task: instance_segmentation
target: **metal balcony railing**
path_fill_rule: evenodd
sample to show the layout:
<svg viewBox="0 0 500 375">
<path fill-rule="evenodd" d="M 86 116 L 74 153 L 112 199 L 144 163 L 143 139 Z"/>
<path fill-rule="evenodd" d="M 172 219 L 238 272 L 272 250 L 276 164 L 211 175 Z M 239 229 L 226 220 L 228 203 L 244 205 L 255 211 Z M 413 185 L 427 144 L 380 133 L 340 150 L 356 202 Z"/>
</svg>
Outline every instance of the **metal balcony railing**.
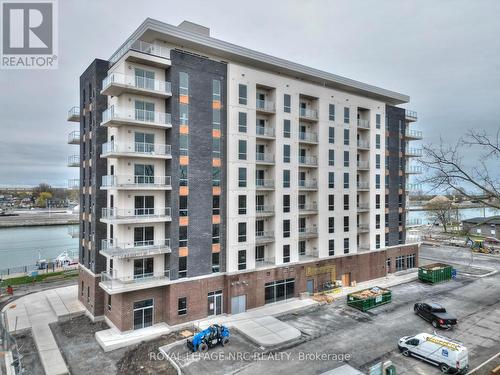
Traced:
<svg viewBox="0 0 500 375">
<path fill-rule="evenodd" d="M 358 212 L 363 211 L 369 211 L 370 206 L 369 205 L 368 203 L 361 203 L 357 205 L 357 210 Z"/>
<path fill-rule="evenodd" d="M 78 155 L 71 155 L 73 156 L 69 156 L 67 160 L 67 165 L 70 167 L 79 167 L 80 165 L 80 156 Z"/>
<path fill-rule="evenodd" d="M 299 227 L 298 231 L 299 233 L 299 238 L 312 237 L 317 236 L 318 234 L 318 232 L 317 227 Z"/>
<path fill-rule="evenodd" d="M 256 160 L 257 162 L 274 163 L 274 154 L 262 153 L 257 152 L 256 155 Z"/>
<path fill-rule="evenodd" d="M 299 108 L 299 116 L 302 118 L 306 119 L 317 120 L 318 118 L 318 113 L 316 110 L 304 108 Z"/>
<path fill-rule="evenodd" d="M 124 55 L 130 50 L 148 54 L 155 56 L 170 59 L 170 49 L 139 40 L 134 40 L 136 41 L 131 41 L 118 50 L 110 59 L 110 64 L 114 64 Z"/>
<path fill-rule="evenodd" d="M 419 157 L 423 155 L 423 150 L 420 148 L 406 148 L 405 153 L 405 155 L 410 156 L 414 156 Z"/>
<path fill-rule="evenodd" d="M 258 99 L 256 101 L 256 109 L 261 111 L 270 112 L 275 112 L 275 103 L 270 101 Z"/>
<path fill-rule="evenodd" d="M 369 224 L 358 224 L 357 227 L 358 232 L 364 232 L 369 231 Z"/>
<path fill-rule="evenodd" d="M 405 188 L 408 191 L 421 191 L 422 189 L 422 184 L 414 183 L 406 183 Z"/>
<path fill-rule="evenodd" d="M 73 106 L 68 112 L 68 121 L 78 122 L 80 117 L 80 110 L 79 106 Z"/>
<path fill-rule="evenodd" d="M 369 187 L 369 182 L 362 181 L 358 181 L 357 184 L 357 189 L 360 190 L 368 190 L 370 186 Z"/>
<path fill-rule="evenodd" d="M 299 156 L 299 164 L 304 165 L 312 166 L 316 166 L 318 163 L 317 157 L 315 156 Z"/>
<path fill-rule="evenodd" d="M 299 132 L 299 140 L 301 141 L 317 143 L 318 141 L 318 137 L 317 133 L 311 132 Z"/>
<path fill-rule="evenodd" d="M 259 258 L 255 260 L 255 264 L 256 268 L 271 266 L 275 264 L 275 258 L 273 257 L 274 258 L 268 257 L 270 258 Z"/>
<path fill-rule="evenodd" d="M 298 182 L 299 188 L 310 189 L 316 189 L 317 187 L 317 181 L 313 180 L 299 180 Z"/>
<path fill-rule="evenodd" d="M 171 146 L 169 145 L 148 143 L 141 142 L 129 143 L 121 143 L 114 141 L 113 141 L 102 144 L 102 153 L 103 155 L 115 153 L 132 154 L 146 155 L 155 156 L 171 156 Z"/>
<path fill-rule="evenodd" d="M 108 256 L 119 258 L 124 258 L 169 253 L 171 252 L 170 243 L 170 239 L 162 239 L 145 241 L 119 242 L 113 239 L 103 239 L 101 242 L 101 251 Z"/>
<path fill-rule="evenodd" d="M 114 84 L 118 85 L 122 85 L 134 88 L 160 92 L 160 93 L 171 94 L 171 82 L 162 81 L 144 77 L 139 76 L 127 75 L 120 73 L 110 73 L 102 82 L 102 89 L 105 90 L 109 86 Z"/>
<path fill-rule="evenodd" d="M 271 137 L 275 137 L 275 129 L 271 127 L 256 126 L 256 134 L 259 136 Z"/>
<path fill-rule="evenodd" d="M 370 128 L 370 124 L 369 120 L 363 119 L 358 119 L 357 122 L 358 127 L 361 128 L 369 129 Z"/>
<path fill-rule="evenodd" d="M 370 165 L 369 161 L 365 160 L 359 160 L 358 159 L 357 164 L 358 169 L 369 169 L 369 165 Z"/>
<path fill-rule="evenodd" d="M 298 207 L 299 211 L 317 211 L 318 209 L 318 207 L 316 203 L 311 203 L 313 204 L 299 204 Z"/>
<path fill-rule="evenodd" d="M 410 138 L 417 139 L 421 139 L 423 138 L 423 134 L 422 131 L 409 129 L 406 129 L 405 133 L 405 137 Z"/>
<path fill-rule="evenodd" d="M 140 218 L 138 219 L 147 218 L 152 218 L 171 217 L 171 207 L 164 207 L 162 208 L 133 208 L 129 209 L 109 208 L 102 208 L 102 218 L 107 219 L 135 218 Z"/>
<path fill-rule="evenodd" d="M 80 142 L 80 132 L 78 131 L 73 131 L 68 134 L 68 144 L 79 144 Z"/>
<path fill-rule="evenodd" d="M 272 205 L 256 205 L 256 213 L 259 214 L 274 214 L 274 206 Z"/>
<path fill-rule="evenodd" d="M 118 175 L 109 175 L 105 176 L 102 176 L 102 187 L 143 187 L 147 188 L 150 187 L 152 188 L 157 187 L 161 188 L 166 187 L 171 187 L 171 176 L 150 176 Z"/>
<path fill-rule="evenodd" d="M 257 242 L 273 241 L 274 239 L 274 231 L 256 231 L 255 235 L 256 241 Z"/>
<path fill-rule="evenodd" d="M 107 288 L 112 289 L 120 289 L 125 288 L 136 285 L 144 284 L 150 282 L 170 280 L 170 270 L 165 270 L 160 273 L 152 273 L 136 275 L 119 277 L 111 273 L 106 271 L 101 273 L 101 281 Z"/>
<path fill-rule="evenodd" d="M 422 173 L 422 167 L 420 166 L 406 166 L 405 171 L 408 174 L 418 174 Z"/>
<path fill-rule="evenodd" d="M 407 118 L 411 118 L 416 120 L 417 118 L 417 112 L 415 111 L 409 110 L 405 110 L 405 115 Z"/>
<path fill-rule="evenodd" d="M 274 180 L 270 179 L 256 179 L 256 187 L 259 188 L 274 188 L 275 185 Z"/>
<path fill-rule="evenodd" d="M 111 106 L 102 113 L 102 123 L 114 120 L 118 120 L 130 122 L 144 123 L 148 123 L 166 126 L 171 126 L 171 115 L 167 113 L 151 111 L 136 109 L 126 110 L 115 106 Z"/>
<path fill-rule="evenodd" d="M 357 147 L 363 149 L 369 149 L 370 147 L 370 143 L 371 142 L 367 141 L 358 140 L 357 143 Z"/>
</svg>

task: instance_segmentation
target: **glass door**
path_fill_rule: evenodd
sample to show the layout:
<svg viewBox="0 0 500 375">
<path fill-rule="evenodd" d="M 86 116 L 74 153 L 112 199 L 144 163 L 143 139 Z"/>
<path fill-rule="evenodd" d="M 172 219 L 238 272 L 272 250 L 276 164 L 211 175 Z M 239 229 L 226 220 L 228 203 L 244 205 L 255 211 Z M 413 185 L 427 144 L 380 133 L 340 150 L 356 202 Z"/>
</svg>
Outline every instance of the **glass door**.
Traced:
<svg viewBox="0 0 500 375">
<path fill-rule="evenodd" d="M 135 132 L 135 152 L 142 153 L 153 153 L 154 151 L 154 134 L 148 133 Z"/>
<path fill-rule="evenodd" d="M 223 299 L 222 290 L 218 290 L 218 291 L 208 293 L 208 314 L 209 316 L 218 315 L 222 314 L 223 310 L 223 305 L 222 307 Z"/>
<path fill-rule="evenodd" d="M 153 276 L 154 272 L 154 259 L 152 258 L 141 258 L 139 259 L 134 259 L 134 279 L 140 279 L 149 277 Z"/>
<path fill-rule="evenodd" d="M 147 89 L 154 90 L 154 82 L 155 76 L 154 72 L 142 69 L 136 68 L 135 69 L 135 86 L 139 88 L 143 88 Z"/>
<path fill-rule="evenodd" d="M 136 164 L 134 165 L 134 169 L 135 183 L 138 184 L 153 184 L 154 182 L 154 165 Z"/>
<path fill-rule="evenodd" d="M 154 304 L 153 299 L 149 299 L 141 301 L 134 302 L 133 318 L 134 324 L 134 329 L 139 329 L 151 326 L 153 325 L 153 320 Z"/>
<path fill-rule="evenodd" d="M 135 196 L 135 215 L 133 216 L 142 215 L 153 215 L 154 213 L 154 196 Z"/>
<path fill-rule="evenodd" d="M 154 227 L 137 227 L 139 228 L 134 228 L 134 246 L 152 246 L 154 243 Z"/>
</svg>

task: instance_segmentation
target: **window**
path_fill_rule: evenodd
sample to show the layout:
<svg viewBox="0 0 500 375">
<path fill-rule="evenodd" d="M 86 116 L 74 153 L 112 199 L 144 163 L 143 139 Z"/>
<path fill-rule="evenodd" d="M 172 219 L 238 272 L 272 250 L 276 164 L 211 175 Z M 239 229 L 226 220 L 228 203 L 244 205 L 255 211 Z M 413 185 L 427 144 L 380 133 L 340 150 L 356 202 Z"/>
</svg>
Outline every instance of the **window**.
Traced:
<svg viewBox="0 0 500 375">
<path fill-rule="evenodd" d="M 349 151 L 344 151 L 344 167 L 349 167 Z"/>
<path fill-rule="evenodd" d="M 348 232 L 349 230 L 349 216 L 344 216 L 343 220 L 344 226 L 344 232 Z"/>
<path fill-rule="evenodd" d="M 329 150 L 329 154 L 328 152 L 329 158 L 329 162 L 328 162 L 330 166 L 334 166 L 335 162 L 334 164 L 335 159 L 334 154 L 335 156 L 334 150 Z"/>
<path fill-rule="evenodd" d="M 328 232 L 330 233 L 334 233 L 334 217 L 329 217 L 328 220 Z"/>
<path fill-rule="evenodd" d="M 376 200 L 375 204 L 375 208 L 377 209 L 380 209 L 380 194 L 376 194 L 375 199 L 376 197 L 375 202 Z"/>
<path fill-rule="evenodd" d="M 108 311 L 111 311 L 112 307 L 112 295 L 108 295 L 107 303 L 107 307 Z"/>
<path fill-rule="evenodd" d="M 285 118 L 283 125 L 284 125 L 283 136 L 286 138 L 290 138 L 291 136 L 291 130 L 290 120 L 286 119 Z"/>
<path fill-rule="evenodd" d="M 349 145 L 349 129 L 344 129 L 344 145 Z"/>
<path fill-rule="evenodd" d="M 239 250 L 238 253 L 238 270 L 245 270 L 246 268 L 246 250 Z"/>
<path fill-rule="evenodd" d="M 238 214 L 243 215 L 247 214 L 246 213 L 246 195 L 239 195 L 238 198 Z"/>
<path fill-rule="evenodd" d="M 212 215 L 220 215 L 220 196 L 218 195 L 214 195 L 212 199 L 213 200 Z"/>
<path fill-rule="evenodd" d="M 239 140 L 238 145 L 238 156 L 239 160 L 246 160 L 247 156 L 247 144 L 246 140 Z"/>
<path fill-rule="evenodd" d="M 272 303 L 292 298 L 295 296 L 294 289 L 294 279 L 280 280 L 269 282 L 265 284 L 265 303 Z"/>
<path fill-rule="evenodd" d="M 257 262 L 261 262 L 265 261 L 265 247 L 263 246 L 256 246 L 255 249 L 255 261 Z"/>
<path fill-rule="evenodd" d="M 239 104 L 247 105 L 247 86 L 243 84 L 239 84 Z"/>
<path fill-rule="evenodd" d="M 220 157 L 221 143 L 221 139 L 218 137 L 212 137 L 212 151 L 213 157 L 218 158 Z"/>
<path fill-rule="evenodd" d="M 185 297 L 183 297 L 178 299 L 178 315 L 186 315 L 187 313 L 187 298 Z"/>
<path fill-rule="evenodd" d="M 283 245 L 283 263 L 286 263 L 290 262 L 290 245 Z"/>
<path fill-rule="evenodd" d="M 375 185 L 376 189 L 380 189 L 380 174 L 376 174 L 375 177 L 376 180 L 375 183 L 376 181 Z"/>
<path fill-rule="evenodd" d="M 381 139 L 380 134 L 376 134 L 376 149 L 380 149 L 381 145 L 380 142 L 381 144 Z"/>
<path fill-rule="evenodd" d="M 286 238 L 290 237 L 290 220 L 286 219 L 288 220 L 283 220 L 283 237 Z"/>
<path fill-rule="evenodd" d="M 238 186 L 241 187 L 246 187 L 247 185 L 246 168 L 238 168 Z"/>
<path fill-rule="evenodd" d="M 335 142 L 335 128 L 333 127 L 329 127 L 329 143 L 332 144 Z"/>
<path fill-rule="evenodd" d="M 212 186 L 220 186 L 220 180 L 221 168 L 219 167 L 212 167 Z"/>
<path fill-rule="evenodd" d="M 328 187 L 330 188 L 334 188 L 334 172 L 328 172 Z"/>
<path fill-rule="evenodd" d="M 343 242 L 344 248 L 344 254 L 348 254 L 349 252 L 349 238 L 344 238 Z"/>
<path fill-rule="evenodd" d="M 243 112 L 239 112 L 238 115 L 238 131 L 244 133 L 248 132 L 247 131 L 247 113 Z"/>
<path fill-rule="evenodd" d="M 283 162 L 285 163 L 289 163 L 290 161 L 290 145 L 285 144 L 284 146 L 283 144 Z"/>
<path fill-rule="evenodd" d="M 179 216 L 183 217 L 188 216 L 188 197 L 186 196 L 180 196 L 179 199 Z"/>
<path fill-rule="evenodd" d="M 348 189 L 349 187 L 349 174 L 350 173 L 346 172 L 344 174 L 344 182 L 343 180 L 344 189 Z"/>
<path fill-rule="evenodd" d="M 329 104 L 329 120 L 331 121 L 335 121 L 335 105 L 333 104 Z"/>
<path fill-rule="evenodd" d="M 220 253 L 216 252 L 218 253 L 212 253 L 212 273 L 215 273 L 220 272 Z"/>
<path fill-rule="evenodd" d="M 350 120 L 350 109 L 348 107 L 344 107 L 344 124 L 349 124 Z"/>
<path fill-rule="evenodd" d="M 330 256 L 331 256 L 335 255 L 334 250 L 335 250 L 334 245 L 334 239 L 329 239 L 328 244 L 329 257 Z"/>
<path fill-rule="evenodd" d="M 330 194 L 329 196 L 328 194 L 328 210 L 330 211 L 334 211 L 334 195 Z"/>
<path fill-rule="evenodd" d="M 380 169 L 380 161 L 381 157 L 380 154 L 376 154 L 376 158 L 375 162 L 377 170 L 378 169 Z"/>
<path fill-rule="evenodd" d="M 154 183 L 154 165 L 136 164 L 134 166 L 134 178 L 135 176 L 134 182 L 137 184 L 149 184 Z"/>
<path fill-rule="evenodd" d="M 291 111 L 291 96 L 288 94 L 284 94 L 284 112 L 286 113 L 290 113 Z"/>
<path fill-rule="evenodd" d="M 246 232 L 246 223 L 238 223 L 238 242 L 245 242 L 247 241 Z"/>
<path fill-rule="evenodd" d="M 183 256 L 178 258 L 178 267 L 179 271 L 178 272 L 178 276 L 179 278 L 183 278 L 187 277 L 187 256 Z"/>
<path fill-rule="evenodd" d="M 349 196 L 348 194 L 344 194 L 343 199 L 344 210 L 349 210 Z"/>
<path fill-rule="evenodd" d="M 380 249 L 380 234 L 376 234 L 375 239 L 376 237 L 375 243 L 376 241 L 376 249 Z"/>
<path fill-rule="evenodd" d="M 400 271 L 404 269 L 405 260 L 404 258 L 406 257 L 402 256 L 397 256 L 396 259 L 396 271 Z"/>
<path fill-rule="evenodd" d="M 283 195 L 283 212 L 286 213 L 290 212 L 290 195 Z"/>
<path fill-rule="evenodd" d="M 290 170 L 283 170 L 283 187 L 285 188 L 289 188 L 290 186 Z"/>
<path fill-rule="evenodd" d="M 188 135 L 184 134 L 180 134 L 179 137 L 179 144 L 180 154 L 183 156 L 187 156 L 189 151 L 189 139 Z"/>
<path fill-rule="evenodd" d="M 184 247 L 188 246 L 188 227 L 186 226 L 179 226 L 179 247 Z"/>
<path fill-rule="evenodd" d="M 376 229 L 380 229 L 380 214 L 377 214 L 376 217 Z"/>
<path fill-rule="evenodd" d="M 409 254 L 411 255 L 407 255 L 406 262 L 407 260 L 407 269 L 414 268 L 415 268 L 415 254 Z"/>
<path fill-rule="evenodd" d="M 380 114 L 376 114 L 376 128 L 379 129 L 381 128 L 381 116 Z"/>
</svg>

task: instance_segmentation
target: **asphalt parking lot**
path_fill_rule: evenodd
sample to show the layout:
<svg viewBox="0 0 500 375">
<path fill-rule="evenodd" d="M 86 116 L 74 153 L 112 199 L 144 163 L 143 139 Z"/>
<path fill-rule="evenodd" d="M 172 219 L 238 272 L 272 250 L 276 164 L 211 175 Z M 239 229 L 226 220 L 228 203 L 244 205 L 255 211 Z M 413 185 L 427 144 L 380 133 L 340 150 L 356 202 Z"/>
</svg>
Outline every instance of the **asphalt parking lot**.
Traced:
<svg viewBox="0 0 500 375">
<path fill-rule="evenodd" d="M 257 347 L 233 330 L 231 346 L 224 348 L 213 348 L 209 353 L 223 352 L 221 356 L 215 354 L 209 359 L 192 355 L 184 348 L 179 348 L 179 354 L 185 354 L 177 360 L 185 374 L 198 374 L 202 373 L 219 374 L 235 373 L 242 374 L 279 374 L 284 373 L 307 374 L 319 374 L 339 366 L 346 360 L 353 366 L 366 373 L 369 367 L 379 361 L 390 360 L 396 365 L 398 374 L 440 374 L 439 370 L 431 365 L 413 358 L 405 358 L 397 351 L 397 340 L 403 336 L 434 331 L 431 325 L 413 313 L 413 304 L 418 301 L 433 301 L 441 303 L 458 318 L 458 326 L 451 331 L 438 331 L 443 335 L 459 340 L 469 349 L 469 361 L 472 368 L 491 357 L 500 347 L 500 273 L 482 279 L 459 274 L 456 280 L 432 286 L 416 281 L 392 287 L 393 302 L 365 313 L 349 307 L 343 300 L 297 313 L 278 317 L 303 332 L 299 341 L 273 352 L 273 356 Z M 480 263 L 500 269 L 500 259 L 493 261 L 481 258 Z M 233 353 L 233 358 L 228 358 L 228 353 Z M 451 261 L 449 254 L 442 254 Z M 436 256 L 435 250 L 431 255 Z"/>
</svg>

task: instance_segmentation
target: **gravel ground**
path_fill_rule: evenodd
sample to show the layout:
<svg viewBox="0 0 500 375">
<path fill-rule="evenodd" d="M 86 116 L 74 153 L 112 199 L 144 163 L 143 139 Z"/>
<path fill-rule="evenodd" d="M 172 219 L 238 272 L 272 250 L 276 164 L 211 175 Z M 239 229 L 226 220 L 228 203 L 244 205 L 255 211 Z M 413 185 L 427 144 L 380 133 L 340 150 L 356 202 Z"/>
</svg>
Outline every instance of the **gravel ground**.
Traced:
<svg viewBox="0 0 500 375">
<path fill-rule="evenodd" d="M 22 374 L 29 375 L 44 375 L 45 373 L 42 365 L 40 359 L 31 331 L 28 331 L 14 335 L 13 336 L 17 343 L 21 357 L 22 355 L 21 362 L 22 366 L 25 372 Z"/>
</svg>

